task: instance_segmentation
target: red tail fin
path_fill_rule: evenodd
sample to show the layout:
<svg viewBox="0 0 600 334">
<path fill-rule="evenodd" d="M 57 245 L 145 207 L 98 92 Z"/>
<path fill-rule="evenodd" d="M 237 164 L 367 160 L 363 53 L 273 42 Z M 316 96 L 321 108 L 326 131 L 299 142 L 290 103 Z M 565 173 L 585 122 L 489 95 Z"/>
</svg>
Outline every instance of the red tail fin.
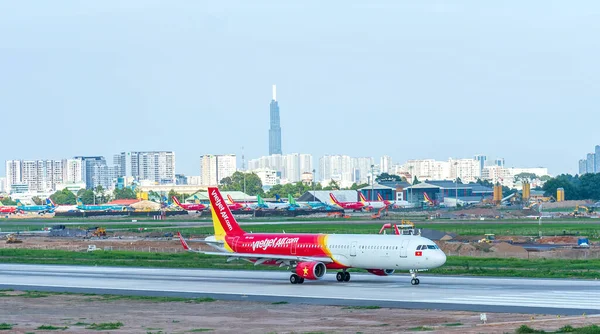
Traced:
<svg viewBox="0 0 600 334">
<path fill-rule="evenodd" d="M 190 248 L 187 243 L 183 238 L 180 232 L 178 232 L 178 238 L 179 238 L 182 245 L 185 250 L 189 251 L 190 249 Z"/>
<path fill-rule="evenodd" d="M 339 202 L 333 194 L 334 193 L 330 193 L 330 197 L 333 202 L 337 204 L 339 204 Z"/>
<path fill-rule="evenodd" d="M 212 211 L 213 209 L 213 221 L 216 217 L 218 219 L 220 224 L 226 235 L 237 235 L 244 234 L 244 232 L 240 227 L 223 198 L 220 192 L 217 187 L 208 187 L 208 193 Z M 218 234 L 217 230 L 215 225 L 215 233 Z"/>
<path fill-rule="evenodd" d="M 230 203 L 231 204 L 235 204 L 235 202 L 229 193 L 227 196 L 228 200 Z"/>
<path fill-rule="evenodd" d="M 179 206 L 181 206 L 181 204 L 177 198 L 176 196 L 172 196 L 173 201 Z"/>
<path fill-rule="evenodd" d="M 363 193 L 359 191 L 359 197 L 362 202 L 366 202 L 367 201 Z"/>
<path fill-rule="evenodd" d="M 382 201 L 383 203 L 384 200 L 382 196 L 380 196 L 382 195 L 378 193 L 377 196 L 378 201 Z"/>
</svg>

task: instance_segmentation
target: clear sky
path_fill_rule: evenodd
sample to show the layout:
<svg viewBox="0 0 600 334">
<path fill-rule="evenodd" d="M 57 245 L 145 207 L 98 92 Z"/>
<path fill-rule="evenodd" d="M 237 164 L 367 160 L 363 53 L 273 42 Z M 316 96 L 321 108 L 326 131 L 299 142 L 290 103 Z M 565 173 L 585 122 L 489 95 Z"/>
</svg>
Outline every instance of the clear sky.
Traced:
<svg viewBox="0 0 600 334">
<path fill-rule="evenodd" d="M 175 150 L 178 173 L 199 175 L 199 155 L 240 153 L 243 145 L 247 159 L 268 154 L 269 105 L 272 84 L 277 84 L 281 116 L 283 153 L 313 153 L 316 164 L 323 154 L 344 154 L 354 156 L 392 156 L 395 162 L 425 158 L 471 157 L 476 154 L 505 158 L 507 166 L 524 167 L 546 166 L 552 174 L 564 172 L 577 173 L 577 161 L 600 142 L 599 102 L 600 86 L 600 1 L 245 1 L 108 1 L 0 1 L 0 120 L 3 143 L 0 160 L 65 158 L 77 155 L 111 155 L 126 150 Z"/>
</svg>

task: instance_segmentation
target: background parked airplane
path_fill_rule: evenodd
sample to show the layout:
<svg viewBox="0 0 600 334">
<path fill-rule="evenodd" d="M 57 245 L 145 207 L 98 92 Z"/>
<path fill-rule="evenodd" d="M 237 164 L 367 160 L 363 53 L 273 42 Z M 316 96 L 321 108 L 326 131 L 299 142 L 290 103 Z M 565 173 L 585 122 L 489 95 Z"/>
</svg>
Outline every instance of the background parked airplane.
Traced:
<svg viewBox="0 0 600 334">
<path fill-rule="evenodd" d="M 294 199 L 292 195 L 290 195 L 292 194 L 288 195 L 288 204 L 289 202 L 291 206 L 299 207 L 298 208 L 304 207 L 312 209 L 317 209 L 332 210 L 333 208 L 331 205 L 318 201 L 298 202 Z"/>
<path fill-rule="evenodd" d="M 180 201 L 176 198 L 178 197 L 173 196 L 172 198 L 176 205 L 183 209 L 187 211 L 192 211 L 199 212 L 206 209 L 208 207 L 207 206 L 201 203 L 195 203 L 191 204 L 187 203 L 180 203 Z"/>
<path fill-rule="evenodd" d="M 80 198 L 77 198 L 76 202 L 77 206 L 75 207 L 79 210 L 84 211 L 124 211 L 128 209 L 124 206 L 116 205 L 85 205 Z"/>
<path fill-rule="evenodd" d="M 16 201 L 17 205 L 17 211 L 22 212 L 33 212 L 41 214 L 48 213 L 53 213 L 55 209 L 55 207 L 52 202 L 48 199 L 46 199 L 46 205 L 24 205 L 21 201 L 17 199 Z"/>
<path fill-rule="evenodd" d="M 336 197 L 331 193 L 330 192 L 330 197 L 333 203 L 334 204 L 346 210 L 361 211 L 365 206 L 363 203 L 359 202 L 342 202 L 338 201 Z"/>
<path fill-rule="evenodd" d="M 362 192 L 359 192 L 359 196 L 360 200 L 364 205 L 364 206 L 370 210 L 383 208 L 389 206 L 389 204 L 386 204 L 380 194 L 378 194 L 378 200 L 376 201 L 368 201 L 365 197 Z"/>
<path fill-rule="evenodd" d="M 244 259 L 259 265 L 288 266 L 291 270 L 290 283 L 301 284 L 305 279 L 312 280 L 323 279 L 327 269 L 337 269 L 336 279 L 340 282 L 346 282 L 350 280 L 349 268 L 362 268 L 375 275 L 384 276 L 393 274 L 395 270 L 407 270 L 411 272 L 411 284 L 418 285 L 417 272 L 438 267 L 445 263 L 446 256 L 433 241 L 417 235 L 398 235 L 306 234 L 278 233 L 247 233 L 242 230 L 216 187 L 208 187 L 215 235 L 206 238 L 203 242 L 219 250 L 215 252 L 194 251 L 204 254 L 226 256 L 230 259 Z M 193 251 L 182 236 L 178 233 L 182 246 L 189 251 Z"/>
<path fill-rule="evenodd" d="M 16 206 L 6 206 L 0 202 L 0 213 L 6 213 L 13 214 L 17 212 Z"/>
<path fill-rule="evenodd" d="M 250 207 L 245 204 L 234 201 L 232 197 L 228 194 L 227 196 L 229 203 L 228 201 L 227 205 L 230 210 L 237 210 L 250 209 Z"/>
<path fill-rule="evenodd" d="M 256 206 L 257 208 L 270 209 L 276 209 L 280 210 L 285 209 L 290 209 L 292 208 L 289 203 L 277 202 L 276 203 L 272 202 L 267 202 L 262 199 L 260 195 L 257 195 L 257 201 Z"/>
</svg>

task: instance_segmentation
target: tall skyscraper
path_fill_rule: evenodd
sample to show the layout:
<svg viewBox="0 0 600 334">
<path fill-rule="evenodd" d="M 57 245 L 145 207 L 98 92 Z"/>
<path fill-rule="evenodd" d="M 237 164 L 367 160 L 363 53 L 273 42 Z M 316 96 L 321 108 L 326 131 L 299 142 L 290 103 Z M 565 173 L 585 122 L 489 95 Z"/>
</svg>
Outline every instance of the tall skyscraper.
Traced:
<svg viewBox="0 0 600 334">
<path fill-rule="evenodd" d="M 276 85 L 273 85 L 273 95 L 272 100 L 270 104 L 270 118 L 269 141 L 269 155 L 278 154 L 282 154 L 281 141 L 280 113 L 278 103 L 276 99 Z"/>
</svg>

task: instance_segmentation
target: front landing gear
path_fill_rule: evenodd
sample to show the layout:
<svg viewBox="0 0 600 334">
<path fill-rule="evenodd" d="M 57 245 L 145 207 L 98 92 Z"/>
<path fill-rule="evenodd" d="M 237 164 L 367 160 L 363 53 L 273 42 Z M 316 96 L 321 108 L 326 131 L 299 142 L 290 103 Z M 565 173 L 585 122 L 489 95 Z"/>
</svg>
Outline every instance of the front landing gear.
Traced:
<svg viewBox="0 0 600 334">
<path fill-rule="evenodd" d="M 417 278 L 417 274 L 416 270 L 411 270 L 410 273 L 412 278 L 411 280 L 411 284 L 414 285 L 419 285 L 420 283 L 419 279 Z"/>
<path fill-rule="evenodd" d="M 338 282 L 348 282 L 350 279 L 350 273 L 345 271 L 341 271 L 343 272 L 339 272 L 336 274 L 336 278 Z"/>
<path fill-rule="evenodd" d="M 304 283 L 304 278 L 299 276 L 295 274 L 292 274 L 290 277 L 290 283 L 293 284 L 300 284 Z"/>
</svg>

